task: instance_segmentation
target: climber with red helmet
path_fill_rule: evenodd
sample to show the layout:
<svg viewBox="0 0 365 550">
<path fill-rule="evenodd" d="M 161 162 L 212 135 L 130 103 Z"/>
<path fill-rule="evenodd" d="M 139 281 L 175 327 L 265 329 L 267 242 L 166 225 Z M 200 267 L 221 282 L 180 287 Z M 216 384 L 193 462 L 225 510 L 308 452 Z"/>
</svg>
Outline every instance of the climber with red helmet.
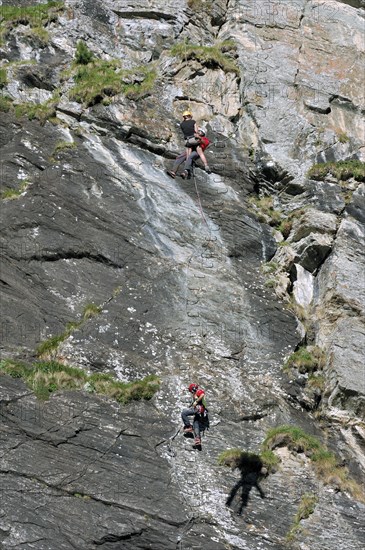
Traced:
<svg viewBox="0 0 365 550">
<path fill-rule="evenodd" d="M 193 402 L 189 409 L 184 409 L 181 414 L 182 419 L 184 424 L 184 433 L 194 432 L 195 438 L 195 445 L 201 445 L 200 430 L 200 424 L 204 417 L 206 413 L 205 398 L 205 391 L 201 388 L 195 383 L 191 383 L 188 388 L 189 392 L 193 395 Z M 189 416 L 193 416 L 193 427 L 190 422 Z"/>
</svg>

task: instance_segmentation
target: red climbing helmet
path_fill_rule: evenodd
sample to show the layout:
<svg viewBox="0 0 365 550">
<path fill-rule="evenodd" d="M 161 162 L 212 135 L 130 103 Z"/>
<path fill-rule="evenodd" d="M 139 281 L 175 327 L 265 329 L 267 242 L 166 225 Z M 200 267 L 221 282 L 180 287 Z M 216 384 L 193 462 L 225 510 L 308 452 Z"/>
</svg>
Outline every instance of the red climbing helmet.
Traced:
<svg viewBox="0 0 365 550">
<path fill-rule="evenodd" d="M 197 384 L 193 383 L 189 385 L 188 389 L 190 393 L 194 393 L 198 390 L 199 386 Z"/>
</svg>

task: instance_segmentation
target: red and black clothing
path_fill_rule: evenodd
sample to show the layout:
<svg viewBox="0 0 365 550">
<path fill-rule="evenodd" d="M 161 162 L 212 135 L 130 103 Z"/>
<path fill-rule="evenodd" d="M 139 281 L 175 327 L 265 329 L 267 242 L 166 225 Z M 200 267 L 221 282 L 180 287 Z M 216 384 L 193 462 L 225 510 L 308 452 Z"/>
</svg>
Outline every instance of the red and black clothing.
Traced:
<svg viewBox="0 0 365 550">
<path fill-rule="evenodd" d="M 200 438 L 200 428 L 201 430 L 200 421 L 201 423 L 203 418 L 206 410 L 205 405 L 205 393 L 203 389 L 198 389 L 194 394 L 194 402 L 199 399 L 198 404 L 182 411 L 181 415 L 185 428 L 189 428 L 191 425 L 189 418 L 189 416 L 193 416 L 193 429 L 196 437 Z"/>
</svg>

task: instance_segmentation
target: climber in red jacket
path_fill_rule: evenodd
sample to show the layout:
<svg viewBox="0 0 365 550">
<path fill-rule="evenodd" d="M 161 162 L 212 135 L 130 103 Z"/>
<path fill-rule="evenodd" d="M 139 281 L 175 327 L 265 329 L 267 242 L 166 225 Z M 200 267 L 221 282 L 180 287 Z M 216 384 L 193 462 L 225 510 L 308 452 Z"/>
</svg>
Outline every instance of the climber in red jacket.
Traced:
<svg viewBox="0 0 365 550">
<path fill-rule="evenodd" d="M 201 445 L 200 430 L 200 423 L 204 417 L 206 413 L 205 395 L 205 391 L 196 384 L 192 382 L 188 388 L 189 392 L 193 394 L 193 402 L 190 408 L 182 410 L 181 416 L 184 424 L 184 433 L 194 432 L 195 438 L 195 445 Z M 190 422 L 189 416 L 193 416 L 193 427 Z"/>
</svg>

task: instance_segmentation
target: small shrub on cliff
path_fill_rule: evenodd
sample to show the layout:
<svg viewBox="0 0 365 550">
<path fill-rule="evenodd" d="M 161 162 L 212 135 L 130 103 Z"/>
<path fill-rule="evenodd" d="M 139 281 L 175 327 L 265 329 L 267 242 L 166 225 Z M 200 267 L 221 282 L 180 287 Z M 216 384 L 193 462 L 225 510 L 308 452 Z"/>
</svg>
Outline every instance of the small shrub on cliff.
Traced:
<svg viewBox="0 0 365 550">
<path fill-rule="evenodd" d="M 238 75 L 240 74 L 237 62 L 231 57 L 225 54 L 226 52 L 235 48 L 235 45 L 233 41 L 228 41 L 220 42 L 213 46 L 203 46 L 191 44 L 192 43 L 186 41 L 174 45 L 171 49 L 171 54 L 184 60 L 195 59 L 203 64 L 207 66 L 219 67 L 226 72 L 232 72 Z"/>
<path fill-rule="evenodd" d="M 329 174 L 338 179 L 344 181 L 353 178 L 360 182 L 365 181 L 365 163 L 358 160 L 350 160 L 344 161 L 322 163 L 313 165 L 308 171 L 307 176 L 312 179 L 322 181 Z"/>
<path fill-rule="evenodd" d="M 5 68 L 0 68 L 0 89 L 4 87 L 7 83 L 7 72 Z"/>
<path fill-rule="evenodd" d="M 94 57 L 92 53 L 88 48 L 86 44 L 83 40 L 79 40 L 77 44 L 75 59 L 76 64 L 86 65 L 92 61 Z"/>
</svg>

